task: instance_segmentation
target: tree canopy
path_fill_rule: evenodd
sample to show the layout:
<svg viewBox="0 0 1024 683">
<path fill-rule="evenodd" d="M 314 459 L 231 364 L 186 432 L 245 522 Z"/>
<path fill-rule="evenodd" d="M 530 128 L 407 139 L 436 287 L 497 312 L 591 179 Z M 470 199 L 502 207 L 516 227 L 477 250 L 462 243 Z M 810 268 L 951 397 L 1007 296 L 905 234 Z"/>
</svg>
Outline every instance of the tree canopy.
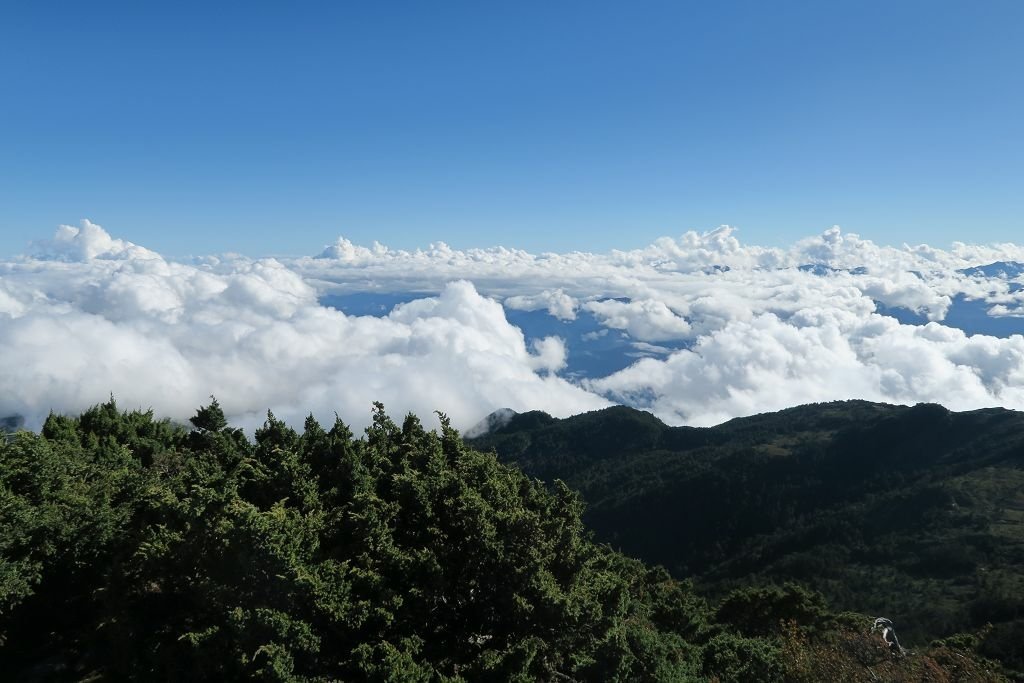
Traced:
<svg viewBox="0 0 1024 683">
<path fill-rule="evenodd" d="M 228 424 L 216 400 L 198 410 L 189 428 L 137 411 L 120 411 L 112 399 L 76 417 L 51 415 L 39 434 L 20 431 L 0 445 L 0 669 L 22 680 L 401 680 L 406 681 L 561 680 L 809 680 L 833 670 L 890 672 L 889 680 L 916 680 L 930 666 L 950 680 L 1000 680 L 993 665 L 977 656 L 966 639 L 899 662 L 868 632 L 868 617 L 830 615 L 821 596 L 797 587 L 737 592 L 711 606 L 686 582 L 595 542 L 584 525 L 582 499 L 559 480 L 548 485 L 467 446 L 442 414 L 440 431 L 427 431 L 413 414 L 397 424 L 376 403 L 371 425 L 359 439 L 339 418 L 327 428 L 309 416 L 300 433 L 271 414 L 251 438 Z M 956 672 L 940 657 L 958 657 Z"/>
</svg>

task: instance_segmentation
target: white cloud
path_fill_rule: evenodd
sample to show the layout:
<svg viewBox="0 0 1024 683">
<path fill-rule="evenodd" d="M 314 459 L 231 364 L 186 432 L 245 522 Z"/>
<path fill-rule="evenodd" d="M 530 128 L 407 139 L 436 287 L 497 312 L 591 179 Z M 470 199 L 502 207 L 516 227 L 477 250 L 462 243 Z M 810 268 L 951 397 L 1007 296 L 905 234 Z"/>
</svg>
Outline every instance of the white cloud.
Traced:
<svg viewBox="0 0 1024 683">
<path fill-rule="evenodd" d="M 41 258 L 83 262 L 95 259 L 136 259 L 159 258 L 157 254 L 132 243 L 113 238 L 100 227 L 86 219 L 81 221 L 80 228 L 61 224 L 53 239 L 36 242 L 37 255 Z"/>
<path fill-rule="evenodd" d="M 998 339 L 981 335 L 969 337 L 961 331 L 931 323 L 921 327 L 906 326 L 875 313 L 862 317 L 839 311 L 808 310 L 784 321 L 772 314 L 759 315 L 749 321 L 736 321 L 700 339 L 692 349 L 677 351 L 665 360 L 645 359 L 618 373 L 585 383 L 589 389 L 627 403 L 641 404 L 673 423 L 711 425 L 735 416 L 775 410 L 803 403 L 851 398 L 900 403 L 937 402 L 959 410 L 995 405 L 1024 408 L 1024 338 Z"/>
<path fill-rule="evenodd" d="M 23 413 L 36 425 L 49 410 L 77 412 L 112 393 L 126 406 L 151 406 L 159 413 L 183 420 L 214 393 L 237 422 L 257 424 L 266 408 L 297 423 L 308 410 L 327 420 L 336 411 L 358 426 L 367 423 L 371 401 L 382 400 L 393 413 L 444 411 L 465 428 L 496 408 L 539 409 L 563 416 L 620 401 L 649 408 L 672 423 L 704 424 L 810 401 L 856 398 L 907 403 L 932 400 L 959 409 L 993 405 L 1024 408 L 1024 338 L 975 336 L 941 325 L 958 294 L 980 301 L 994 315 L 1019 316 L 1024 297 L 1012 278 L 966 275 L 957 271 L 997 261 L 1024 261 L 1024 249 L 1015 245 L 881 246 L 834 228 L 783 249 L 743 245 L 732 227 L 659 240 L 643 250 L 535 255 L 506 247 L 456 250 L 441 242 L 413 251 L 355 245 L 342 237 L 316 257 L 256 260 L 232 254 L 177 264 L 86 221 L 78 228 L 62 226 L 54 238 L 37 244 L 37 254 L 0 264 L 0 414 Z M 612 329 L 627 337 L 623 353 L 648 356 L 613 374 L 571 382 L 558 376 L 575 350 L 565 338 L 549 337 L 528 343 L 521 330 L 508 323 L 500 300 L 508 309 L 548 311 L 566 331 L 586 313 L 601 326 L 578 337 L 592 347 Z M 382 318 L 349 316 L 318 303 L 322 296 L 367 292 L 434 292 L 399 306 Z M 877 314 L 875 302 L 916 311 L 933 323 L 914 327 Z M 686 342 L 684 350 L 673 350 L 661 342 Z M 798 267 L 815 265 L 819 275 Z"/>
<path fill-rule="evenodd" d="M 358 426 L 369 420 L 371 401 L 382 400 L 392 412 L 413 411 L 428 418 L 432 410 L 443 410 L 460 426 L 470 426 L 496 408 L 542 409 L 562 416 L 607 405 L 607 401 L 551 374 L 564 364 L 565 348 L 556 338 L 538 342 L 531 353 L 520 330 L 507 322 L 500 303 L 480 295 L 468 281 L 445 284 L 439 296 L 402 305 L 385 318 L 351 317 L 317 304 L 317 292 L 295 272 L 275 260 L 235 260 L 212 267 L 169 263 L 153 253 L 93 232 L 89 243 L 119 245 L 116 259 L 95 256 L 114 252 L 83 249 L 91 255 L 72 262 L 47 262 L 29 259 L 2 265 L 0 308 L 0 414 L 22 413 L 36 426 L 49 410 L 75 413 L 113 393 L 123 405 L 150 407 L 182 421 L 215 394 L 236 422 L 257 424 L 268 407 L 287 420 L 300 421 L 309 410 L 328 420 L 336 410 Z"/>
<path fill-rule="evenodd" d="M 503 302 L 504 306 L 509 309 L 528 311 L 545 310 L 552 316 L 562 320 L 574 320 L 576 316 L 576 311 L 579 306 L 578 300 L 566 294 L 561 288 L 552 290 L 547 290 L 535 295 L 523 295 L 507 297 Z"/>
<path fill-rule="evenodd" d="M 583 305 L 605 326 L 614 329 L 626 330 L 632 338 L 642 341 L 651 342 L 688 339 L 691 332 L 690 326 L 684 318 L 677 315 L 663 302 L 651 299 L 624 302 L 613 299 L 589 302 Z"/>
</svg>

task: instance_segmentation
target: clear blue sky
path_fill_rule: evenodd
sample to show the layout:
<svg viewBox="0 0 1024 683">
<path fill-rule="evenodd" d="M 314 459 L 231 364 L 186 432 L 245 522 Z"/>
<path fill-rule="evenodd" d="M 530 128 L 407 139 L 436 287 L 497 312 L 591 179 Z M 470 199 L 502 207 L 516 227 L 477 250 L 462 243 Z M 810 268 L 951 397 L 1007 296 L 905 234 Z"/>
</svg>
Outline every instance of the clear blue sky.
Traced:
<svg viewBox="0 0 1024 683">
<path fill-rule="evenodd" d="M 733 223 L 745 242 L 779 245 L 837 224 L 883 243 L 1024 240 L 1024 1 L 535 2 L 56 3 L 43 1 L 1 4 L 0 29 L 0 255 L 23 253 L 29 240 L 49 236 L 58 224 L 89 218 L 117 235 L 173 256 L 233 250 L 252 255 L 314 253 L 341 233 L 358 242 L 413 247 L 442 239 L 457 247 L 503 244 L 535 251 L 640 247 L 658 236 Z"/>
</svg>

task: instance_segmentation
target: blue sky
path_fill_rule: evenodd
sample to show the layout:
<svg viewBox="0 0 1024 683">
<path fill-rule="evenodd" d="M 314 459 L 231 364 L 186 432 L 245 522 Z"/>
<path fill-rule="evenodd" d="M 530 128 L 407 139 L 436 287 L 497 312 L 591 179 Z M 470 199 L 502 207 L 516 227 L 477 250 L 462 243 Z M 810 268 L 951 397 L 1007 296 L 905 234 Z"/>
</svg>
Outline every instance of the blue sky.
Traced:
<svg viewBox="0 0 1024 683">
<path fill-rule="evenodd" d="M 744 242 L 778 246 L 837 224 L 883 244 L 1020 241 L 1024 204 L 1024 4 L 1017 2 L 778 2 L 312 3 L 5 3 L 0 10 L 0 235 L 0 254 L 17 254 L 60 224 L 90 218 L 118 236 L 171 256 L 233 251 L 254 255 L 315 253 L 338 236 L 408 248 L 442 240 L 458 247 L 504 244 L 539 252 L 639 247 L 659 236 L 736 224 Z"/>
</svg>

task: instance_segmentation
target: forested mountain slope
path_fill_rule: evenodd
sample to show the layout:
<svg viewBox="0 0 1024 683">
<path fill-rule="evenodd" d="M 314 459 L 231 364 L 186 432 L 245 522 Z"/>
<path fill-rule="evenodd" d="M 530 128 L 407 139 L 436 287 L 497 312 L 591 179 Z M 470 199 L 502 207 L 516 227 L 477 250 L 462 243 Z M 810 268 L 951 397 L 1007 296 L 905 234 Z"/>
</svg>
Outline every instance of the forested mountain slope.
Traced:
<svg viewBox="0 0 1024 683">
<path fill-rule="evenodd" d="M 0 440 L 0 678 L 20 681 L 223 680 L 580 681 L 1003 681 L 999 665 L 978 655 L 979 636 L 966 633 L 904 654 L 871 632 L 872 614 L 831 612 L 821 596 L 793 584 L 769 588 L 741 587 L 709 603 L 686 582 L 593 542 L 581 519 L 582 503 L 564 484 L 549 487 L 468 447 L 443 418 L 440 433 L 425 430 L 413 415 L 396 425 L 378 405 L 372 426 L 358 439 L 340 419 L 327 429 L 309 417 L 300 433 L 270 415 L 253 440 L 227 424 L 217 402 L 198 410 L 189 429 L 138 411 L 121 412 L 111 400 L 77 417 L 51 415 L 38 435 L 24 431 Z"/>
<path fill-rule="evenodd" d="M 649 414 L 619 406 L 558 421 L 538 412 L 517 415 L 500 428 L 471 442 L 477 449 L 494 449 L 501 460 L 547 481 L 561 479 L 580 492 L 588 505 L 585 519 L 598 538 L 629 554 L 667 567 L 677 577 L 692 577 L 712 595 L 741 584 L 793 580 L 822 591 L 834 606 L 887 615 L 900 625 L 904 639 L 919 642 L 992 623 L 984 647 L 1024 669 L 1024 414 L 995 408 L 955 414 L 937 405 L 896 406 L 850 401 L 805 406 L 731 421 L 713 428 L 669 428 Z"/>
</svg>

